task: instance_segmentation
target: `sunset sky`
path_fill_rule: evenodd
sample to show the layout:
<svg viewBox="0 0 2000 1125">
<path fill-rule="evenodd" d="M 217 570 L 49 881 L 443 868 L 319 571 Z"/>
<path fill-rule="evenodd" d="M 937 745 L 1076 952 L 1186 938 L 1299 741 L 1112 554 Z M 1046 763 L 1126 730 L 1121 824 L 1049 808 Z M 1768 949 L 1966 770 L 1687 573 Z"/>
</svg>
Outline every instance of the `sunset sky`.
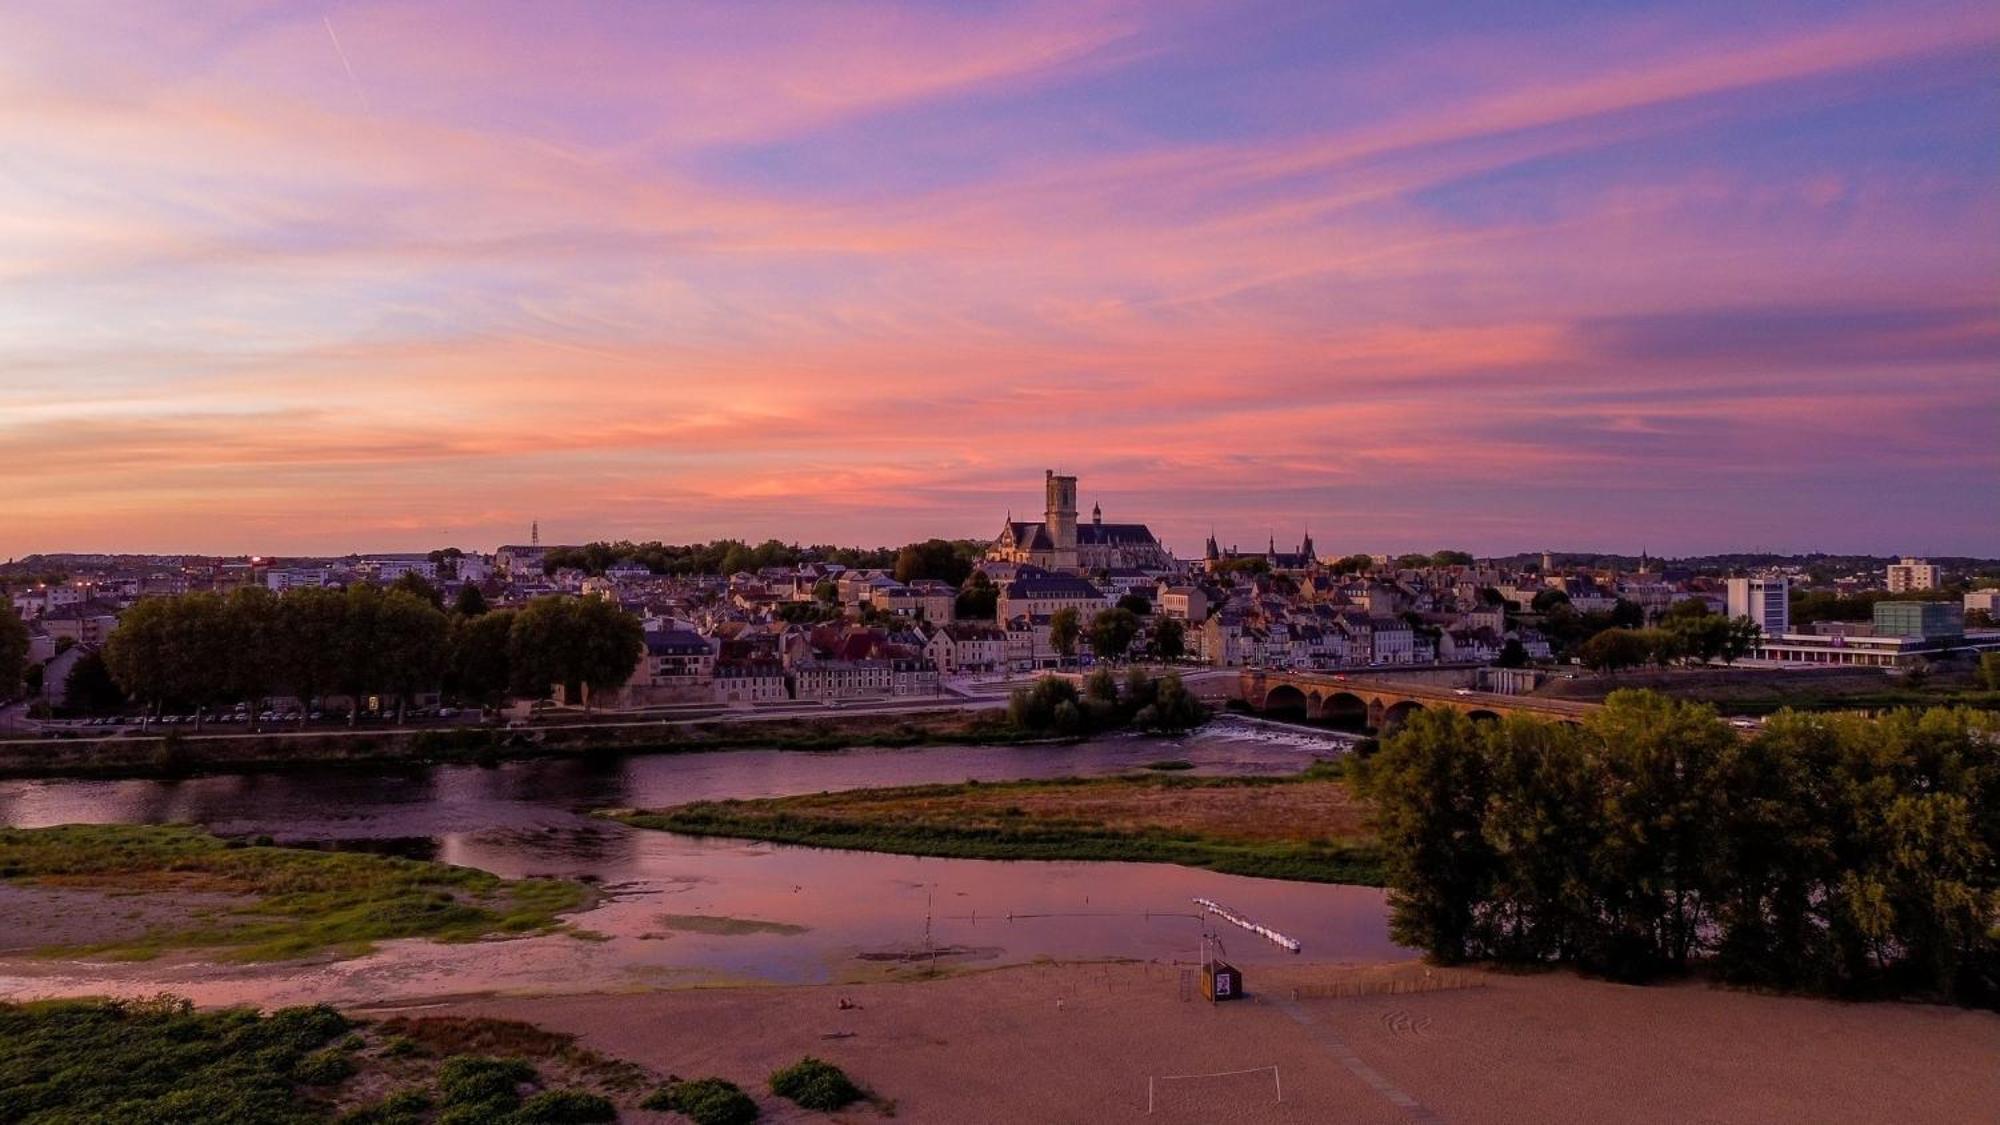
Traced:
<svg viewBox="0 0 2000 1125">
<path fill-rule="evenodd" d="M 746 538 L 871 544 L 995 532 L 1004 514 L 1038 511 L 1043 468 L 1073 472 L 1111 519 L 1144 520 L 1185 555 L 1214 527 L 1224 544 L 1294 543 L 1307 522 L 1322 550 L 1854 550 L 2000 555 L 2000 4 L 1972 3 L 962 3 L 307 3 L 8 0 L 0 25 L 0 557 L 59 550 L 309 553 L 521 542 L 538 518 L 545 540 Z"/>
</svg>

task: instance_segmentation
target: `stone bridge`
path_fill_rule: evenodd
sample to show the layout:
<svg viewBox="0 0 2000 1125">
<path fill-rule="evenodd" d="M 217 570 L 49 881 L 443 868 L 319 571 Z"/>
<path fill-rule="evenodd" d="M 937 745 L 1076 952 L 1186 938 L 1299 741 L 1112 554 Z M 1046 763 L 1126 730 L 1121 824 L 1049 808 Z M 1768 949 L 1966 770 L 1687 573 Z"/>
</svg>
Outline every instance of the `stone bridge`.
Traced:
<svg viewBox="0 0 2000 1125">
<path fill-rule="evenodd" d="M 1524 714 L 1574 723 L 1600 706 L 1594 703 L 1495 693 L 1437 683 L 1400 680 L 1380 671 L 1287 671 L 1244 669 L 1239 677 L 1239 697 L 1258 712 L 1322 722 L 1340 729 L 1390 734 L 1413 712 L 1431 708 L 1447 708 L 1464 712 L 1476 720 L 1492 720 L 1506 714 Z"/>
</svg>

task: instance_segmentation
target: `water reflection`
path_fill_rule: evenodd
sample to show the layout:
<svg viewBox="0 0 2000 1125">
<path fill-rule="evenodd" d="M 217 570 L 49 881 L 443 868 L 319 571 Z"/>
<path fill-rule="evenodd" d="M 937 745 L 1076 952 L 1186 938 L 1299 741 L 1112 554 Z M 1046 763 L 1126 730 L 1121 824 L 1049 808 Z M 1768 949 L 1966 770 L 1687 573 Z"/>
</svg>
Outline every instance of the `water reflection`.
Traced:
<svg viewBox="0 0 2000 1125">
<path fill-rule="evenodd" d="M 1193 957 L 1200 933 L 1189 900 L 1210 896 L 1302 938 L 1312 959 L 1377 959 L 1394 956 L 1380 891 L 1241 878 L 1164 865 L 966 861 L 838 852 L 635 831 L 586 815 L 596 808 L 667 805 L 696 799 L 779 795 L 872 785 L 1118 773 L 1161 758 L 1185 758 L 1204 773 L 1289 773 L 1338 748 L 1330 741 L 1248 724 L 1221 722 L 1183 740 L 1106 738 L 1066 747 L 943 747 L 815 753 L 755 751 L 364 771 L 347 768 L 155 781 L 0 782 L 0 822 L 23 826 L 76 822 L 194 822 L 223 833 L 434 858 L 510 876 L 557 875 L 592 878 L 610 889 L 606 902 L 573 920 L 605 941 L 560 936 L 465 946 L 399 942 L 367 958 L 321 966 L 94 965 L 54 962 L 0 965 L 0 996 L 175 990 L 205 1001 L 368 1001 L 492 989 L 574 991 L 744 978 L 790 982 L 836 980 L 935 955 L 942 963 L 1112 956 L 1168 960 Z M 1231 958 L 1249 964 L 1289 956 L 1248 935 L 1224 934 Z M 716 920 L 695 930 L 670 915 Z"/>
</svg>

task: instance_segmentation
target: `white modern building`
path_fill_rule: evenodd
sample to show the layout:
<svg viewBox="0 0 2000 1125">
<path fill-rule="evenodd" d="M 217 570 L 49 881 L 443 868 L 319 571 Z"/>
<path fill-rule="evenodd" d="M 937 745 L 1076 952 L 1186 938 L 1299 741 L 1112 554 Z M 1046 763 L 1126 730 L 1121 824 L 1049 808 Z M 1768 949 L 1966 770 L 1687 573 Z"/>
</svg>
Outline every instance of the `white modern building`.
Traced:
<svg viewBox="0 0 2000 1125">
<path fill-rule="evenodd" d="M 1788 579 L 1781 575 L 1745 578 L 1730 578 L 1727 583 L 1726 612 L 1730 618 L 1747 617 L 1759 625 L 1766 637 L 1777 638 L 1790 632 Z"/>
</svg>

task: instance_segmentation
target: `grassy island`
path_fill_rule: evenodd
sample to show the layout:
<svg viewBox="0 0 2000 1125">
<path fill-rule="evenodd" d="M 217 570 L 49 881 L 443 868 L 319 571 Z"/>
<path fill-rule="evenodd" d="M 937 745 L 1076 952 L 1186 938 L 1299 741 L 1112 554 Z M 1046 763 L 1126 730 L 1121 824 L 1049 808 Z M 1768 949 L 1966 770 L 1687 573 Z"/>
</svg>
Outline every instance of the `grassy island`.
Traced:
<svg viewBox="0 0 2000 1125">
<path fill-rule="evenodd" d="M 33 915 L 58 915 L 43 952 L 143 960 L 170 949 L 199 949 L 242 961 L 280 960 L 326 953 L 344 956 L 366 953 L 379 940 L 415 937 L 446 941 L 546 932 L 560 928 L 559 915 L 587 904 L 592 892 L 581 883 L 544 879 L 508 880 L 471 868 L 379 855 L 248 844 L 183 826 L 73 825 L 38 829 L 0 829 L 0 893 L 43 907 L 10 911 L 27 920 Z"/>
<path fill-rule="evenodd" d="M 1367 808 L 1331 770 L 1317 770 L 1282 778 L 1226 778 L 1153 775 L 878 788 L 758 800 L 704 801 L 662 810 L 610 814 L 636 827 L 804 845 L 959 858 L 1172 862 L 1235 874 L 1308 881 L 1380 885 L 1380 856 L 1365 824 Z"/>
</svg>

